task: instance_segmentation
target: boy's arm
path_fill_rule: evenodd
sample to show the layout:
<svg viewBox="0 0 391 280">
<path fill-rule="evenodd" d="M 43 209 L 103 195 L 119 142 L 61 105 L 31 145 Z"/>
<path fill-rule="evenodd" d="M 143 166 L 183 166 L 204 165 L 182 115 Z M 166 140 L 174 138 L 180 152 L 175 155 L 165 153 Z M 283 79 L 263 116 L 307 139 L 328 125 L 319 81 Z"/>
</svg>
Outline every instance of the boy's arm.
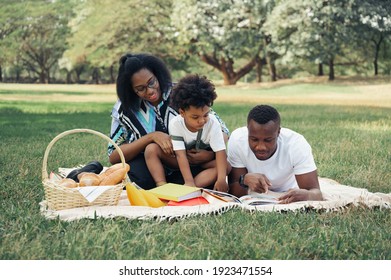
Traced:
<svg viewBox="0 0 391 280">
<path fill-rule="evenodd" d="M 195 186 L 194 178 L 193 177 L 190 168 L 189 162 L 187 158 L 186 151 L 187 150 L 178 150 L 176 151 L 175 152 L 176 156 L 179 167 L 184 180 L 184 184 L 188 186 Z"/>
<path fill-rule="evenodd" d="M 227 171 L 227 167 L 228 163 L 227 162 L 227 158 L 225 150 L 221 150 L 216 152 L 216 160 L 217 176 L 217 180 L 214 187 L 215 190 L 224 192 L 228 192 L 228 185 L 226 181 Z"/>
</svg>

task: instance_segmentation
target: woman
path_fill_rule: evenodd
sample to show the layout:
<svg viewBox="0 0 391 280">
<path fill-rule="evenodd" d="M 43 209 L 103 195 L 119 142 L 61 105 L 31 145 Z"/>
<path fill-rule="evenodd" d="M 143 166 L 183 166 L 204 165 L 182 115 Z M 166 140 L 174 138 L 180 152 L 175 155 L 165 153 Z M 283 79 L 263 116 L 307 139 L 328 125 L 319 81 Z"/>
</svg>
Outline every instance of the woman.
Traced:
<svg viewBox="0 0 391 280">
<path fill-rule="evenodd" d="M 173 84 L 170 73 L 163 61 L 153 55 L 145 54 L 125 54 L 119 61 L 119 71 L 117 79 L 117 94 L 119 99 L 114 106 L 112 112 L 111 139 L 122 149 L 126 162 L 130 165 L 129 178 L 145 190 L 155 187 L 155 183 L 147 167 L 144 157 L 144 150 L 150 143 L 156 143 L 165 154 L 175 157 L 171 139 L 167 132 L 170 119 L 179 113 L 169 106 L 169 98 Z M 193 150 L 187 153 L 189 162 L 194 165 L 213 160 L 214 153 L 210 151 L 197 152 Z M 167 182 L 183 183 L 183 179 L 179 170 L 172 170 L 166 167 Z M 111 144 L 108 148 L 109 159 L 112 164 L 120 162 L 119 154 Z M 228 130 L 223 122 L 219 118 L 223 131 L 228 139 Z M 193 168 L 192 172 L 198 174 L 197 168 Z"/>
</svg>

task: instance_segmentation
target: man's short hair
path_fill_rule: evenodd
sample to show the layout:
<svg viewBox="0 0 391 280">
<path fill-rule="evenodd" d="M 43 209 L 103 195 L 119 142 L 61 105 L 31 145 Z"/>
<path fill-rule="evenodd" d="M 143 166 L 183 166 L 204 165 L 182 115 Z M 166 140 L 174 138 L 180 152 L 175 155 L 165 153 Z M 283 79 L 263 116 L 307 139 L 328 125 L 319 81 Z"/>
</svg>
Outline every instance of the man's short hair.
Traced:
<svg viewBox="0 0 391 280">
<path fill-rule="evenodd" d="M 280 124 L 280 116 L 278 112 L 274 107 L 267 105 L 258 105 L 251 109 L 250 111 L 247 118 L 247 122 L 248 124 L 250 120 L 253 120 L 259 124 L 265 124 L 269 122 L 269 121 L 273 121 L 279 124 Z"/>
</svg>

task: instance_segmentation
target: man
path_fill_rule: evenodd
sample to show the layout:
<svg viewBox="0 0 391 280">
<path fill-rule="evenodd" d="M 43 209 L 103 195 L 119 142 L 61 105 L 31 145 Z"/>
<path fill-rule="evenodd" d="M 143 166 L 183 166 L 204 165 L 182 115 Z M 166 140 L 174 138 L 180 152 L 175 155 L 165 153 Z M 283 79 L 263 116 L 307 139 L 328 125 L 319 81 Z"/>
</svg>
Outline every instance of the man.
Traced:
<svg viewBox="0 0 391 280">
<path fill-rule="evenodd" d="M 237 128 L 232 134 L 228 143 L 228 160 L 232 167 L 229 177 L 230 192 L 239 197 L 252 192 L 265 193 L 269 190 L 287 193 L 280 197 L 280 203 L 289 203 L 297 201 L 314 200 L 323 200 L 319 185 L 317 170 L 310 146 L 303 136 L 289 129 L 280 127 L 280 115 L 276 109 L 267 105 L 258 105 L 249 112 L 247 120 L 247 127 Z"/>
</svg>

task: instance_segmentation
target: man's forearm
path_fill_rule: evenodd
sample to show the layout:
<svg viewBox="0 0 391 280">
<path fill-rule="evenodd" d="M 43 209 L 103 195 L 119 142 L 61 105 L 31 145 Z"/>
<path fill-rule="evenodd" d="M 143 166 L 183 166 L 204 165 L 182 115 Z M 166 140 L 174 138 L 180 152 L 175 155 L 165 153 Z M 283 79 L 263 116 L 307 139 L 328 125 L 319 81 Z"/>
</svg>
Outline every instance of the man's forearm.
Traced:
<svg viewBox="0 0 391 280">
<path fill-rule="evenodd" d="M 230 183 L 229 186 L 230 193 L 238 197 L 240 197 L 248 194 L 248 190 L 240 186 L 239 182 L 233 182 L 235 183 Z"/>
<path fill-rule="evenodd" d="M 315 188 L 313 189 L 308 190 L 309 192 L 309 198 L 308 200 L 316 201 L 320 201 L 323 200 L 323 196 L 320 190 L 321 189 Z"/>
</svg>

